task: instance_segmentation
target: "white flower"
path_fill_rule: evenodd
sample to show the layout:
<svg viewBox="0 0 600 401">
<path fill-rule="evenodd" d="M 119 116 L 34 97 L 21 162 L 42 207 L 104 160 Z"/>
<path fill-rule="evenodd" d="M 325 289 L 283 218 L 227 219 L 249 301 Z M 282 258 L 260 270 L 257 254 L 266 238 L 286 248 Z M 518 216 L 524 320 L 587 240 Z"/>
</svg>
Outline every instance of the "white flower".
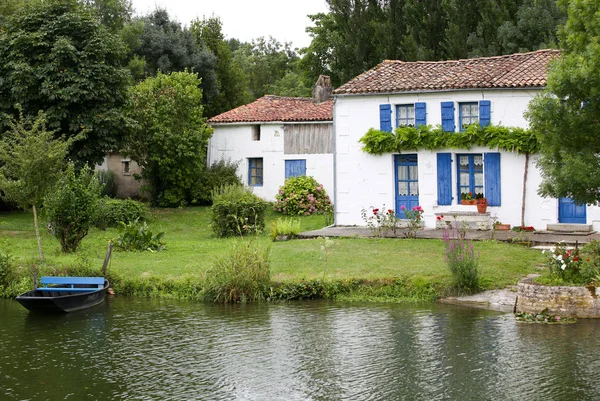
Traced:
<svg viewBox="0 0 600 401">
<path fill-rule="evenodd" d="M 542 254 L 545 254 L 546 250 L 542 250 Z"/>
<path fill-rule="evenodd" d="M 559 256 L 558 254 L 557 260 L 563 261 L 561 260 L 563 260 L 563 256 L 561 253 Z"/>
<path fill-rule="evenodd" d="M 563 263 L 561 266 L 561 269 L 564 270 L 565 270 L 566 266 L 567 265 Z"/>
</svg>

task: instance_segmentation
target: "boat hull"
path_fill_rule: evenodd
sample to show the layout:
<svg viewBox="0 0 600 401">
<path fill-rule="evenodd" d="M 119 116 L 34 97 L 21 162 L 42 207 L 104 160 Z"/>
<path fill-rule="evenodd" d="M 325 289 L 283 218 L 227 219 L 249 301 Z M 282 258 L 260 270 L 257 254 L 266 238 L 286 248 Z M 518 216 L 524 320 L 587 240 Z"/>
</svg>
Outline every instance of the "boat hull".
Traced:
<svg viewBox="0 0 600 401">
<path fill-rule="evenodd" d="M 67 313 L 89 308 L 100 304 L 104 301 L 108 286 L 108 281 L 105 281 L 104 288 L 97 289 L 87 292 L 64 292 L 48 291 L 32 290 L 17 297 L 16 300 L 27 309 L 34 312 L 48 312 Z"/>
</svg>

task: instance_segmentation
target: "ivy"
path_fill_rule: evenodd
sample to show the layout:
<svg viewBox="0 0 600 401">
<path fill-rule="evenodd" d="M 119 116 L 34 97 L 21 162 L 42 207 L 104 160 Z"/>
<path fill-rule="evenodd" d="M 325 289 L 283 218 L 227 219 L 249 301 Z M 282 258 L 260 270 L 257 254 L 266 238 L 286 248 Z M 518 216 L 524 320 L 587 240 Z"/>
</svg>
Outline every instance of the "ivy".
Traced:
<svg viewBox="0 0 600 401">
<path fill-rule="evenodd" d="M 428 125 L 416 127 L 398 127 L 393 133 L 382 131 L 371 128 L 359 141 L 363 146 L 363 151 L 370 154 L 379 155 L 386 153 L 397 153 L 402 151 L 423 149 L 432 150 L 445 148 L 468 149 L 474 146 L 483 146 L 493 149 L 498 149 L 521 154 L 539 152 L 539 143 L 534 133 L 527 129 L 511 127 L 493 126 L 481 127 L 476 124 L 468 126 L 463 132 L 443 132 L 440 126 L 434 128 Z"/>
</svg>

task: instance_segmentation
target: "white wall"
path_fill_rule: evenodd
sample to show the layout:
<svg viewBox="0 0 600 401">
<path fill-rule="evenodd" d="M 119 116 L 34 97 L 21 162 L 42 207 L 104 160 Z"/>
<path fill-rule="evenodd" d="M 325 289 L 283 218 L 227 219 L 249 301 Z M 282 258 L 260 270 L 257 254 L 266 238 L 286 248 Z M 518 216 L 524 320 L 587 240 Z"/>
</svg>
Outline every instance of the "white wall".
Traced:
<svg viewBox="0 0 600 401">
<path fill-rule="evenodd" d="M 366 225 L 361 218 L 361 209 L 372 207 L 395 209 L 394 154 L 385 154 L 380 156 L 364 153 L 358 140 L 371 128 L 379 128 L 379 104 L 392 104 L 392 123 L 395 128 L 395 105 L 426 102 L 427 124 L 435 126 L 441 123 L 441 102 L 448 101 L 460 102 L 491 101 L 491 122 L 495 125 L 528 127 L 523 114 L 530 100 L 537 94 L 538 90 L 487 90 L 483 91 L 454 91 L 431 93 L 366 96 L 337 96 L 334 110 L 337 173 L 335 199 L 336 213 L 336 225 Z M 408 151 L 402 153 L 417 153 L 419 173 L 419 202 L 423 208 L 426 227 L 435 228 L 436 220 L 435 213 L 445 213 L 451 211 L 475 211 L 474 207 L 456 204 L 456 153 L 482 153 L 499 150 L 480 147 L 475 147 L 469 150 L 450 149 Z M 521 225 L 521 212 L 525 156 L 510 152 L 501 151 L 501 207 L 488 207 L 488 211 L 502 222 L 517 225 Z M 533 225 L 537 229 L 545 229 L 547 224 L 558 223 L 558 200 L 542 198 L 536 193 L 542 178 L 535 166 L 535 157 L 530 157 L 527 186 L 525 218 L 525 225 Z M 453 153 L 452 173 L 453 204 L 449 206 L 437 206 L 437 155 L 440 151 Z M 600 208 L 587 206 L 587 224 L 594 224 L 594 229 L 600 229 Z M 458 105 L 456 105 L 455 124 L 458 128 Z"/>
<path fill-rule="evenodd" d="M 285 160 L 291 160 L 306 159 L 306 174 L 313 177 L 324 186 L 325 191 L 329 194 L 333 194 L 333 154 L 303 154 L 284 155 L 284 124 L 262 124 L 260 141 L 253 141 L 252 125 L 243 125 L 225 124 L 214 126 L 214 133 L 209 143 L 208 159 L 209 165 L 223 158 L 241 162 L 238 167 L 238 173 L 244 184 L 248 186 L 248 158 L 263 158 L 263 186 L 250 186 L 255 194 L 268 201 L 274 201 L 279 188 L 285 182 Z"/>
</svg>

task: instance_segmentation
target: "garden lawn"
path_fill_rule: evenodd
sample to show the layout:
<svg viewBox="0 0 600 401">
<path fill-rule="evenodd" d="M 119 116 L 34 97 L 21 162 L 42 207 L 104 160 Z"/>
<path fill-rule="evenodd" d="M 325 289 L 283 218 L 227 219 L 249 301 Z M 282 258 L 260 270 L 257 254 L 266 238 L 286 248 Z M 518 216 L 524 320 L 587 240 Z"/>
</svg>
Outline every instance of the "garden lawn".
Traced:
<svg viewBox="0 0 600 401">
<path fill-rule="evenodd" d="M 430 281 L 450 282 L 450 276 L 444 263 L 444 245 L 441 240 L 411 239 L 371 239 L 351 238 L 333 239 L 326 243 L 324 239 L 296 240 L 284 242 L 271 242 L 266 233 L 256 239 L 271 246 L 271 271 L 273 280 L 286 282 L 315 279 L 335 280 L 344 279 L 367 279 L 372 280 L 402 277 L 420 278 Z M 156 277 L 163 279 L 190 278 L 201 278 L 213 264 L 215 259 L 229 252 L 233 242 L 240 239 L 220 239 L 215 237 L 210 228 L 210 209 L 206 207 L 191 207 L 179 209 L 152 209 L 149 227 L 155 233 L 164 230 L 167 249 L 161 252 L 126 252 L 114 251 L 109 270 L 124 278 Z M 497 288 L 516 283 L 520 278 L 529 273 L 536 272 L 543 259 L 540 252 L 519 246 L 491 241 L 475 242 L 475 247 L 479 254 L 484 288 Z M 92 228 L 76 254 L 62 254 L 57 240 L 47 232 L 42 218 L 42 240 L 47 261 L 42 273 L 67 273 L 72 265 L 90 264 L 99 268 L 102 264 L 108 241 L 117 237 L 116 229 L 100 230 Z M 0 213 L 0 247 L 8 249 L 19 266 L 24 267 L 39 263 L 31 212 Z M 325 224 L 323 216 L 300 217 L 303 231 L 320 228 Z M 283 216 L 268 211 L 266 229 L 268 233 L 270 221 Z"/>
</svg>

